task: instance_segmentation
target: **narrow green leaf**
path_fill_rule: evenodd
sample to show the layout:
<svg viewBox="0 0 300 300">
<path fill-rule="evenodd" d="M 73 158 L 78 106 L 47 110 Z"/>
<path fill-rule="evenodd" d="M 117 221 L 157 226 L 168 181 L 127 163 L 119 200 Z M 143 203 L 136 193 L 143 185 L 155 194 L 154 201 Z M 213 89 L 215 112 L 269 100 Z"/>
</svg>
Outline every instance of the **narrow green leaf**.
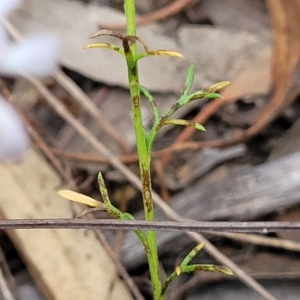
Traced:
<svg viewBox="0 0 300 300">
<path fill-rule="evenodd" d="M 205 93 L 205 98 L 211 99 L 222 98 L 223 98 L 223 96 L 217 93 Z"/>
<path fill-rule="evenodd" d="M 158 123 L 160 118 L 160 114 L 156 103 L 154 98 L 150 92 L 147 88 L 139 84 L 140 90 L 148 100 L 151 106 L 153 112 L 154 120 L 154 126 Z"/>
<path fill-rule="evenodd" d="M 222 95 L 221 95 L 217 93 L 207 93 L 202 91 L 198 91 L 188 96 L 183 99 L 182 100 L 183 103 L 180 105 L 182 106 L 186 104 L 196 100 L 209 99 L 223 98 Z"/>
<path fill-rule="evenodd" d="M 170 56 L 180 58 L 184 58 L 181 53 L 175 51 L 167 50 L 152 50 L 144 52 L 138 54 L 137 56 L 137 60 L 150 56 Z"/>
<path fill-rule="evenodd" d="M 104 179 L 101 172 L 99 172 L 98 175 L 98 183 L 101 195 L 105 204 L 107 212 L 112 216 L 119 219 L 124 220 L 134 220 L 134 217 L 130 214 L 121 212 L 118 208 L 114 207 L 110 200 Z M 144 234 L 141 230 L 134 230 L 134 232 L 138 237 L 146 249 L 147 249 L 148 245 L 148 242 L 145 235 Z"/>
<path fill-rule="evenodd" d="M 200 124 L 196 122 L 182 119 L 171 119 L 169 120 L 165 120 L 163 121 L 163 125 L 169 124 L 185 126 L 190 126 L 194 127 L 198 130 L 202 131 L 206 131 L 203 125 Z"/>
<path fill-rule="evenodd" d="M 197 130 L 202 131 L 206 131 L 205 127 L 199 123 L 195 123 L 194 126 Z"/>
<path fill-rule="evenodd" d="M 154 50 L 152 51 L 148 51 L 147 53 L 148 55 L 161 56 L 170 56 L 174 57 L 183 58 L 182 54 L 178 52 L 169 50 Z"/>
<path fill-rule="evenodd" d="M 112 206 L 108 193 L 105 182 L 103 176 L 101 172 L 98 173 L 97 181 L 98 179 L 98 184 L 101 196 L 102 196 L 103 201 L 108 207 L 111 206 Z"/>
<path fill-rule="evenodd" d="M 117 52 L 124 56 L 125 54 L 124 55 L 124 50 L 120 47 L 116 45 L 107 43 L 92 43 L 94 44 L 89 44 L 84 47 L 84 49 L 102 48 L 105 48 L 116 51 Z"/>
<path fill-rule="evenodd" d="M 202 243 L 201 243 L 194 247 L 183 260 L 181 264 L 180 265 L 180 266 L 184 266 L 188 265 L 191 261 L 203 248 L 205 244 L 204 242 Z"/>
<path fill-rule="evenodd" d="M 223 82 L 219 82 L 212 85 L 204 89 L 204 92 L 209 93 L 214 93 L 218 92 L 224 88 L 230 85 L 231 84 L 230 81 L 221 81 Z"/>
<path fill-rule="evenodd" d="M 189 265 L 189 264 L 194 257 L 195 257 L 197 253 L 202 250 L 205 244 L 206 243 L 200 243 L 190 251 L 188 255 L 185 257 L 180 265 L 175 267 L 175 269 L 166 279 L 162 287 L 162 290 L 161 295 L 164 296 L 171 282 L 173 281 L 179 276 L 184 273 L 188 273 L 198 271 L 214 272 L 223 274 L 228 275 L 232 275 L 233 273 L 228 267 L 219 265 L 207 264 L 195 264 Z"/>
<path fill-rule="evenodd" d="M 226 275 L 233 275 L 233 272 L 228 267 L 220 265 L 206 264 L 194 264 L 192 265 L 182 266 L 181 269 L 181 273 L 186 273 L 198 271 L 212 272 L 216 273 L 220 273 Z"/>
<path fill-rule="evenodd" d="M 194 65 L 190 65 L 188 69 L 186 78 L 185 85 L 184 89 L 182 93 L 183 96 L 187 96 L 190 92 L 194 79 L 194 75 L 195 71 Z"/>
</svg>

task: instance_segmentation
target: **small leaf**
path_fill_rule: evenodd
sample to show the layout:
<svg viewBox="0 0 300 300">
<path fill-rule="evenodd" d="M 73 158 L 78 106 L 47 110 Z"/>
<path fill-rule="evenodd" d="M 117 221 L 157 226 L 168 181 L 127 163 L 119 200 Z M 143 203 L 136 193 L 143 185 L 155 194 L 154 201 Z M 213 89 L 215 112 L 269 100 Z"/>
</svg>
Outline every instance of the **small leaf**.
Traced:
<svg viewBox="0 0 300 300">
<path fill-rule="evenodd" d="M 197 130 L 202 131 L 206 131 L 205 127 L 199 123 L 195 123 L 194 126 Z"/>
<path fill-rule="evenodd" d="M 184 101 L 186 101 L 183 103 L 189 103 L 196 100 L 205 99 L 210 99 L 223 98 L 223 96 L 217 93 L 207 93 L 202 91 L 198 91 L 186 97 Z"/>
<path fill-rule="evenodd" d="M 208 87 L 203 90 L 206 93 L 215 93 L 230 85 L 231 84 L 230 81 L 221 81 L 223 82 L 219 82 Z"/>
<path fill-rule="evenodd" d="M 225 266 L 218 265 L 206 264 L 200 264 L 198 265 L 194 265 L 195 267 L 194 271 L 205 271 L 219 273 L 227 275 L 233 275 L 233 274 L 232 270 Z"/>
<path fill-rule="evenodd" d="M 58 193 L 60 196 L 68 200 L 80 203 L 93 207 L 102 207 L 103 205 L 103 209 L 105 207 L 103 203 L 92 198 L 83 194 L 78 193 L 70 190 L 62 190 L 58 191 Z"/>
<path fill-rule="evenodd" d="M 188 70 L 186 78 L 184 90 L 182 94 L 183 96 L 187 96 L 190 92 L 194 79 L 194 75 L 195 71 L 194 65 L 190 65 L 188 69 Z M 178 101 L 180 101 L 179 99 Z"/>
<path fill-rule="evenodd" d="M 202 131 L 206 131 L 204 127 L 200 124 L 196 122 L 182 119 L 172 119 L 168 120 L 164 120 L 163 122 L 163 125 L 167 124 L 171 124 L 185 126 L 190 126 L 194 127 L 198 130 Z"/>
<path fill-rule="evenodd" d="M 147 53 L 150 55 L 156 55 L 167 56 L 171 56 L 180 58 L 184 58 L 181 53 L 175 51 L 167 50 L 156 50 L 152 51 L 148 51 Z"/>
<path fill-rule="evenodd" d="M 148 51 L 141 53 L 137 56 L 137 60 L 138 60 L 145 57 L 150 56 L 171 56 L 181 58 L 185 58 L 179 52 L 168 50 L 154 50 L 152 51 Z"/>
<path fill-rule="evenodd" d="M 141 85 L 139 85 L 140 90 L 148 100 L 149 101 L 152 108 L 153 113 L 154 117 L 154 122 L 157 123 L 159 121 L 160 115 L 159 111 L 157 107 L 157 105 L 154 98 L 150 92 L 147 88 Z"/>
<path fill-rule="evenodd" d="M 84 45 L 84 49 L 99 48 L 111 48 L 112 46 L 111 44 L 107 43 L 92 43 L 94 44 L 89 44 L 85 46 Z"/>
<path fill-rule="evenodd" d="M 191 264 L 193 265 L 188 265 L 182 266 L 181 264 L 181 273 L 188 273 L 198 271 L 212 272 L 219 273 L 226 275 L 233 275 L 233 273 L 228 267 L 220 265 L 208 264 Z"/>
<path fill-rule="evenodd" d="M 171 119 L 169 120 L 164 120 L 164 124 L 171 124 L 176 125 L 187 126 L 191 126 L 191 123 L 193 121 L 190 121 L 182 119 Z M 194 124 L 192 125 L 193 127 L 194 125 Z"/>
<path fill-rule="evenodd" d="M 191 261 L 198 253 L 199 252 L 202 250 L 205 244 L 204 242 L 201 243 L 195 246 L 183 260 L 181 264 L 180 265 L 180 266 L 184 267 L 182 266 L 187 266 Z"/>
<path fill-rule="evenodd" d="M 94 44 L 89 44 L 84 47 L 84 49 L 102 48 L 107 48 L 115 51 L 123 55 L 124 57 L 124 50 L 121 48 L 119 46 L 107 43 L 92 43 Z"/>
<path fill-rule="evenodd" d="M 217 93 L 205 93 L 204 95 L 206 96 L 204 97 L 210 99 L 223 98 L 223 96 Z"/>
</svg>

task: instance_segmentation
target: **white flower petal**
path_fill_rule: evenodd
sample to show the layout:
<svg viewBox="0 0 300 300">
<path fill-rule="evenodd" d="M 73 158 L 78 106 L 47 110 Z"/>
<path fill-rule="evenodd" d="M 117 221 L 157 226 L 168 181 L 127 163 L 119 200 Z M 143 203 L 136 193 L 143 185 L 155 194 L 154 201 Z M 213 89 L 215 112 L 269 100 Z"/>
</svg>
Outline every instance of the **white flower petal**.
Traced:
<svg viewBox="0 0 300 300">
<path fill-rule="evenodd" d="M 23 1 L 21 0 L 0 0 L 0 17 L 7 15 L 9 13 L 14 9 L 19 6 L 19 4 Z"/>
<path fill-rule="evenodd" d="M 10 160 L 14 161 L 20 159 L 26 150 L 29 144 L 29 138 L 24 126 L 20 118 L 16 112 L 10 104 L 2 98 L 0 96 L 0 161 L 6 160 Z"/>
<path fill-rule="evenodd" d="M 28 74 L 33 76 L 44 77 L 51 74 L 54 69 L 57 62 L 60 48 L 60 42 L 58 36 L 53 34 L 49 34 L 47 35 L 30 37 L 18 43 L 9 43 L 0 59 L 0 73 L 4 75 L 15 76 Z"/>
<path fill-rule="evenodd" d="M 0 66 L 2 61 L 5 57 L 5 53 L 7 53 L 7 47 L 9 44 L 9 40 L 7 34 L 7 33 L 1 24 L 0 25 Z"/>
</svg>

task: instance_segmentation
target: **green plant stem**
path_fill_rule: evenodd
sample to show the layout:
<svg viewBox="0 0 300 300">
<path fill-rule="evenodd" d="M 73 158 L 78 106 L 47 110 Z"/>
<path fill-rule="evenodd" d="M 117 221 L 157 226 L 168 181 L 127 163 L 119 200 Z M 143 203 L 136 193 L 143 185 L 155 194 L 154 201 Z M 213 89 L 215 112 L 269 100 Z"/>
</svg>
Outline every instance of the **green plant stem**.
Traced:
<svg viewBox="0 0 300 300">
<path fill-rule="evenodd" d="M 134 42 L 133 45 L 129 39 L 124 46 L 125 54 L 128 70 L 129 86 L 131 99 L 135 133 L 137 145 L 137 151 L 139 158 L 140 175 L 142 184 L 142 193 L 145 217 L 146 220 L 150 221 L 154 221 L 154 209 L 152 197 L 152 192 L 150 168 L 151 159 L 147 144 L 147 135 L 143 125 L 141 108 L 139 83 L 136 46 Z M 153 287 L 154 300 L 161 300 L 161 283 L 157 247 L 156 234 L 154 230 L 149 230 L 146 235 L 147 237 L 149 247 L 146 252 L 148 260 L 151 280 Z M 124 10 L 126 15 L 127 31 L 127 36 L 136 36 L 135 10 L 135 0 L 125 0 Z"/>
<path fill-rule="evenodd" d="M 106 207 L 103 209 L 107 210 L 108 214 L 112 216 L 113 217 L 123 220 L 134 220 L 134 218 L 131 214 L 122 212 L 113 206 L 109 197 L 108 192 L 108 191 L 105 184 L 104 179 L 101 172 L 99 172 L 98 177 L 98 182 L 100 190 L 101 195 L 104 203 Z M 134 230 L 134 232 L 138 237 L 146 250 L 145 251 L 149 248 L 147 239 L 142 231 L 143 230 Z"/>
<path fill-rule="evenodd" d="M 124 0 L 124 9 L 126 17 L 127 35 L 136 36 L 136 21 L 135 4 L 135 0 Z"/>
</svg>

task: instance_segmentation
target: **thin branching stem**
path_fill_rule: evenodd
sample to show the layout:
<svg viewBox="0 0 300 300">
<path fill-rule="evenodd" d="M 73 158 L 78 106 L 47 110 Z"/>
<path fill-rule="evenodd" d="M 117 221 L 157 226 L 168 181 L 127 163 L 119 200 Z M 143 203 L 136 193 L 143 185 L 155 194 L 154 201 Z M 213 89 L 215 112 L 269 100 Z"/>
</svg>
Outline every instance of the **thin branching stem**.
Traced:
<svg viewBox="0 0 300 300">
<path fill-rule="evenodd" d="M 132 105 L 132 110 L 134 122 L 134 126 L 137 145 L 137 149 L 139 160 L 140 175 L 142 184 L 142 193 L 144 208 L 145 219 L 148 221 L 154 221 L 154 209 L 152 196 L 152 192 L 150 168 L 151 158 L 147 143 L 147 135 L 143 124 L 141 108 L 140 93 L 140 88 L 138 72 L 136 43 L 129 38 L 136 35 L 135 10 L 135 0 L 125 0 L 125 4 L 124 6 L 127 23 L 127 31 L 128 39 L 123 39 L 123 44 L 128 70 L 129 86 Z M 156 232 L 150 229 L 146 234 L 148 243 L 148 248 L 146 251 L 149 265 L 150 275 L 153 287 L 153 295 L 155 300 L 161 299 L 161 283 L 159 265 L 157 249 Z"/>
</svg>

